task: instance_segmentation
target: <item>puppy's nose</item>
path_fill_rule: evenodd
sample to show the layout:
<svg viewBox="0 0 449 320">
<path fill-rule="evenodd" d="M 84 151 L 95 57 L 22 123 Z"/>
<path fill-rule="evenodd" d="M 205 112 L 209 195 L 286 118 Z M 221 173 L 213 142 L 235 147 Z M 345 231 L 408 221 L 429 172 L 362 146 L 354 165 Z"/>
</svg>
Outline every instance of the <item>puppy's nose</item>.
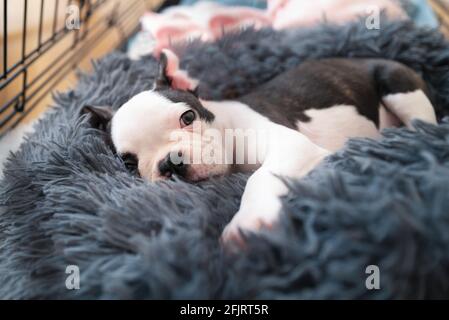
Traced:
<svg viewBox="0 0 449 320">
<path fill-rule="evenodd" d="M 173 152 L 169 153 L 166 157 L 159 162 L 158 168 L 161 176 L 170 177 L 174 174 L 183 177 L 185 176 L 187 170 L 187 166 L 184 162 L 182 152 Z"/>
</svg>

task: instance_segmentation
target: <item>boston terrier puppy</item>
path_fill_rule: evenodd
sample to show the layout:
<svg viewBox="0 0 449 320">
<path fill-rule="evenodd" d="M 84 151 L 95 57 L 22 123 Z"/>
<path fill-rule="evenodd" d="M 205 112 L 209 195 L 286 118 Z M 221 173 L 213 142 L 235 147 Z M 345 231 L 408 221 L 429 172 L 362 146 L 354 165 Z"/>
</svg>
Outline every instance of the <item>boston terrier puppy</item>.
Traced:
<svg viewBox="0 0 449 320">
<path fill-rule="evenodd" d="M 110 107 L 84 106 L 82 113 L 89 113 L 91 126 L 105 130 L 113 148 L 129 168 L 144 178 L 153 181 L 169 178 L 175 175 L 192 182 L 235 172 L 253 172 L 248 181 L 241 200 L 240 208 L 223 232 L 222 240 L 241 239 L 240 230 L 256 231 L 261 228 L 275 226 L 281 207 L 281 198 L 288 190 L 282 178 L 300 178 L 306 175 L 331 153 L 341 148 L 349 138 L 358 137 L 378 138 L 382 128 L 404 125 L 412 129 L 411 119 L 419 119 L 433 124 L 437 123 L 435 112 L 429 99 L 424 81 L 411 69 L 397 62 L 378 59 L 355 59 L 334 58 L 308 61 L 282 74 L 238 100 L 226 101 L 208 101 L 200 99 L 196 93 L 198 82 L 179 68 L 179 60 L 173 52 L 165 49 L 160 57 L 160 68 L 152 90 L 139 93 L 114 112 Z"/>
</svg>

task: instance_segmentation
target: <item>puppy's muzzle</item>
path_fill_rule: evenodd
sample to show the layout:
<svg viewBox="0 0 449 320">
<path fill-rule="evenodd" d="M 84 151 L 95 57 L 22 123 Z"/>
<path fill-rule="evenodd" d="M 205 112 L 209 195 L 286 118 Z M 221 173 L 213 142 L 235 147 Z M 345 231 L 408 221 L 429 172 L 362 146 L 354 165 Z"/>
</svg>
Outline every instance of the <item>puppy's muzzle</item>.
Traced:
<svg viewBox="0 0 449 320">
<path fill-rule="evenodd" d="M 161 176 L 169 178 L 173 175 L 176 175 L 181 177 L 185 177 L 187 173 L 187 169 L 188 165 L 184 163 L 183 155 L 181 151 L 177 152 L 171 152 L 163 159 L 159 162 L 158 167 L 159 172 Z"/>
</svg>

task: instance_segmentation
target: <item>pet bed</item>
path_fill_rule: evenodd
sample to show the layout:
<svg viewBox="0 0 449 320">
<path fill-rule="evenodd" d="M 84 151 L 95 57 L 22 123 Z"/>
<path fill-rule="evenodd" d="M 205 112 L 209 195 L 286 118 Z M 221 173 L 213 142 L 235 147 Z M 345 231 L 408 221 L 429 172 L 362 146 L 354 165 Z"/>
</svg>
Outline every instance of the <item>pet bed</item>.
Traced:
<svg viewBox="0 0 449 320">
<path fill-rule="evenodd" d="M 449 121 L 442 120 L 439 127 L 416 122 L 416 132 L 403 128 L 386 130 L 381 141 L 362 139 L 351 140 L 343 150 L 329 157 L 322 165 L 301 181 L 287 181 L 292 191 L 284 200 L 283 214 L 278 231 L 246 236 L 246 250 L 224 251 L 218 240 L 222 229 L 237 210 L 247 175 L 235 175 L 194 185 L 173 181 L 152 184 L 133 176 L 104 143 L 99 131 L 90 129 L 85 118 L 78 119 L 79 109 L 86 104 L 119 106 L 136 93 L 150 88 L 157 62 L 151 57 L 132 62 L 122 53 L 115 52 L 94 63 L 94 72 L 82 75 L 75 90 L 56 95 L 54 108 L 37 124 L 35 133 L 27 137 L 20 150 L 9 157 L 1 184 L 0 243 L 0 298 L 121 298 L 207 299 L 211 298 L 368 299 L 449 298 Z M 408 22 L 384 22 L 380 30 L 368 30 L 360 23 L 343 26 L 323 25 L 315 29 L 296 31 L 248 30 L 239 34 L 227 35 L 216 43 L 205 44 L 195 43 L 177 50 L 182 57 L 182 66 L 201 81 L 200 95 L 205 98 L 234 98 L 307 59 L 336 56 L 349 57 L 383 57 L 400 61 L 420 72 L 431 87 L 439 118 L 443 118 L 449 111 L 449 44 L 437 31 L 418 28 Z M 67 265 L 78 265 L 81 278 L 79 290 L 68 290 L 65 285 Z M 380 290 L 367 290 L 366 267 L 374 264 L 380 269 Z"/>
</svg>

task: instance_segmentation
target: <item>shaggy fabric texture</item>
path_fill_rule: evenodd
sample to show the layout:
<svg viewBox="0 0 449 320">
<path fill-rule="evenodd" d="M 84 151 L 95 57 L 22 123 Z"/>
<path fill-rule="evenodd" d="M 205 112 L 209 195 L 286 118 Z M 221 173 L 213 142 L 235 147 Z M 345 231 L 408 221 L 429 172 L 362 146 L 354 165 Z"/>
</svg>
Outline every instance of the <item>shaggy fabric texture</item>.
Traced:
<svg viewBox="0 0 449 320">
<path fill-rule="evenodd" d="M 195 185 L 174 181 L 153 184 L 130 175 L 121 160 L 106 147 L 100 133 L 88 127 L 86 119 L 78 119 L 78 111 L 84 104 L 111 105 L 117 108 L 137 93 L 150 88 L 157 64 L 151 57 L 133 62 L 120 53 L 114 53 L 95 63 L 92 74 L 82 74 L 75 90 L 56 96 L 55 106 L 37 126 L 35 132 L 7 162 L 1 187 L 0 240 L 0 298 L 270 298 L 333 299 L 448 298 L 449 291 L 449 122 L 444 121 L 438 126 L 416 123 L 417 130 L 395 129 L 387 130 L 382 141 L 363 139 L 353 140 L 341 151 L 329 157 L 322 165 L 301 181 L 286 181 L 291 188 L 289 196 L 285 197 L 283 213 L 278 230 L 247 236 L 246 250 L 223 249 L 218 240 L 223 228 L 237 210 L 247 176 L 236 175 Z M 360 23 L 342 27 L 322 26 L 317 29 L 276 33 L 270 30 L 252 31 L 227 36 L 215 44 L 194 44 L 177 50 L 183 54 L 182 65 L 201 80 L 201 95 L 206 98 L 235 98 L 307 59 L 338 56 L 351 57 L 383 57 L 398 60 L 420 72 L 431 87 L 440 119 L 449 112 L 449 45 L 437 31 L 416 28 L 407 22 L 384 23 L 381 30 L 368 30 Z M 78 265 L 81 275 L 80 290 L 67 290 L 65 285 L 67 265 Z M 380 270 L 380 290 L 366 290 L 366 270 L 368 265 L 377 265 Z"/>
</svg>

